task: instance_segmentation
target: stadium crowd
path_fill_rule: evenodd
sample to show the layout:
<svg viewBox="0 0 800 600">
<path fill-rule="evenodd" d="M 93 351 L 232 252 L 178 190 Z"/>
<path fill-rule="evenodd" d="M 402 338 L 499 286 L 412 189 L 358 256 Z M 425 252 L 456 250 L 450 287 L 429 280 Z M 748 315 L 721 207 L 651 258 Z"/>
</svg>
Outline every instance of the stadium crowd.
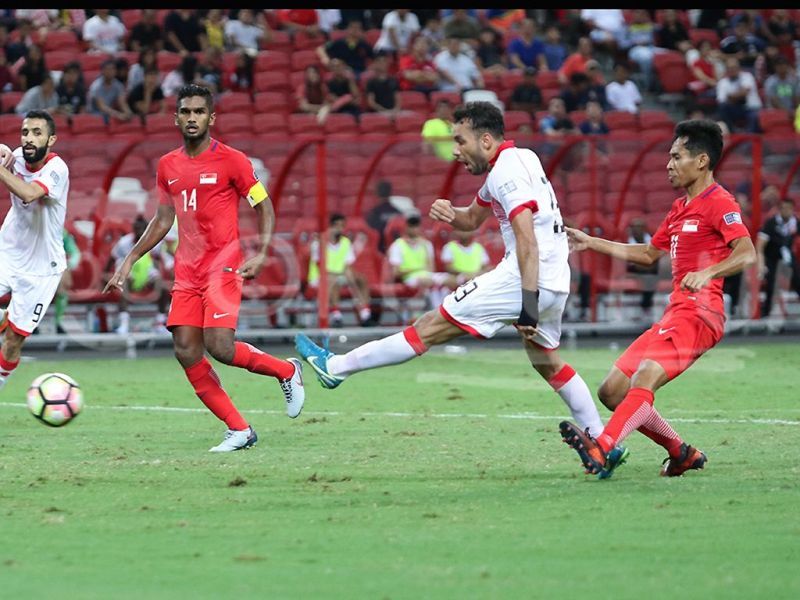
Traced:
<svg viewBox="0 0 800 600">
<path fill-rule="evenodd" d="M 635 136 L 647 131 L 668 136 L 677 120 L 700 115 L 718 120 L 726 133 L 800 134 L 800 10 L 794 9 L 219 9 L 1 9 L 0 18 L 0 139 L 11 144 L 26 111 L 45 108 L 56 116 L 59 140 L 93 139 L 177 139 L 172 118 L 174 94 L 185 82 L 207 86 L 215 95 L 219 117 L 212 133 L 235 143 L 237 136 L 284 137 L 315 132 L 328 136 L 417 134 L 431 141 L 422 148 L 428 161 L 450 163 L 447 115 L 457 103 L 474 99 L 493 101 L 505 109 L 507 131 L 518 137 L 530 136 L 557 145 L 568 135 Z M 404 235 L 409 216 L 423 215 L 423 230 L 436 248 L 429 271 L 447 273 L 439 252 L 450 239 L 424 220 L 426 204 L 413 197 L 403 206 L 403 188 L 395 195 L 396 214 L 383 219 L 379 230 L 362 219 L 380 199 L 370 193 L 366 204 L 341 201 L 330 212 L 344 213 L 352 233 L 361 230 L 368 246 L 388 262 L 388 248 Z M 95 202 L 109 164 L 91 167 L 71 162 L 74 195 Z M 152 189 L 151 163 L 129 161 L 126 174 L 141 180 L 143 192 Z M 384 278 L 380 268 L 354 258 L 347 263 L 375 286 Z M 364 303 L 371 290 L 358 292 L 356 322 L 378 322 Z M 120 234 L 127 228 L 146 203 L 121 214 Z M 556 189 L 577 194 L 564 200 L 575 217 L 582 189 Z M 750 190 L 741 184 L 737 198 L 747 208 Z M 85 261 L 91 261 L 87 241 L 76 237 Z M 401 293 L 430 295 L 429 285 Z M 395 291 L 402 289 L 402 278 L 389 275 Z M 777 211 L 781 198 L 775 198 L 763 211 Z M 577 265 L 583 292 L 587 267 Z M 71 220 L 88 216 L 76 205 Z M 639 228 L 645 215 L 630 213 Z M 582 292 L 580 306 L 584 313 L 588 302 Z M 482 240 L 493 260 L 492 243 Z M 299 232 L 300 226 L 289 224 L 287 231 Z M 649 314 L 651 297 L 641 305 Z M 627 223 L 618 234 L 627 238 Z M 652 234 L 653 220 L 644 220 Z"/>
</svg>

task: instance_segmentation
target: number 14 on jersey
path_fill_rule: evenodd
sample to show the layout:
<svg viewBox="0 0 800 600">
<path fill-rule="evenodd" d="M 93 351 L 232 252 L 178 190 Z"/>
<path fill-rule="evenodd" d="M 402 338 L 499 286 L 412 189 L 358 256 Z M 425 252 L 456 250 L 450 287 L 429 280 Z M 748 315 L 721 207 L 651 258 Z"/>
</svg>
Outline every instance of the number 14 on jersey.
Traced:
<svg viewBox="0 0 800 600">
<path fill-rule="evenodd" d="M 196 211 L 197 199 L 196 201 L 197 193 L 196 188 L 193 188 L 189 194 L 186 189 L 180 191 L 183 199 L 183 208 L 184 212 L 188 212 L 190 208 Z"/>
</svg>

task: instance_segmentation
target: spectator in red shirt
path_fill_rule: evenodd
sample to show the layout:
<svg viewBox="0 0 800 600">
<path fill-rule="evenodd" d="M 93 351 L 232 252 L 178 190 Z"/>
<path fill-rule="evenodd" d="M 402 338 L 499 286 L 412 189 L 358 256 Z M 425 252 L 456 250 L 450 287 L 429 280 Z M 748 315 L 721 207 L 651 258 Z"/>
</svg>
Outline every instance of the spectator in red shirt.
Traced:
<svg viewBox="0 0 800 600">
<path fill-rule="evenodd" d="M 572 74 L 577 72 L 581 72 L 585 73 L 587 69 L 587 62 L 592 59 L 593 51 L 593 43 L 589 37 L 583 36 L 579 38 L 576 51 L 569 55 L 565 60 L 561 68 L 558 72 L 558 77 L 559 81 L 562 86 L 567 85 Z"/>
<path fill-rule="evenodd" d="M 417 37 L 412 45 L 411 53 L 402 55 L 398 62 L 398 71 L 401 90 L 410 90 L 421 91 L 427 94 L 440 88 L 440 76 L 433 62 L 428 59 L 428 43 L 426 38 Z"/>
<path fill-rule="evenodd" d="M 292 35 L 301 32 L 313 37 L 318 36 L 324 37 L 319 27 L 318 16 L 315 9 L 277 9 L 276 15 L 280 28 L 291 33 Z"/>
</svg>

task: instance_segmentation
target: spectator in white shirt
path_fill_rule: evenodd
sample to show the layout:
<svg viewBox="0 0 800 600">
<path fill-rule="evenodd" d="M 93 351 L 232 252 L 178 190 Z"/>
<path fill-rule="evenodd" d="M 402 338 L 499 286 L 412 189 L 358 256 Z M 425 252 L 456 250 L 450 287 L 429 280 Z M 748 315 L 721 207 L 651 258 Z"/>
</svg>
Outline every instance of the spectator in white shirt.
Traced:
<svg viewBox="0 0 800 600">
<path fill-rule="evenodd" d="M 442 77 L 441 90 L 462 92 L 469 89 L 482 89 L 484 85 L 483 78 L 474 60 L 461 51 L 462 45 L 458 38 L 450 37 L 445 41 L 445 49 L 439 52 L 434 58 L 433 62 Z"/>
<path fill-rule="evenodd" d="M 629 77 L 629 69 L 627 65 L 623 63 L 617 63 L 614 68 L 615 79 L 606 85 L 606 99 L 611 110 L 624 111 L 636 114 L 639 112 L 640 105 L 643 99 L 637 85 Z"/>
<path fill-rule="evenodd" d="M 421 28 L 418 18 L 410 9 L 397 9 L 391 11 L 384 16 L 382 23 L 380 36 L 376 42 L 374 48 L 374 52 L 387 51 L 394 53 L 395 55 L 407 53 L 409 49 L 410 43 L 415 34 L 419 32 Z"/>
<path fill-rule="evenodd" d="M 580 9 L 580 18 L 583 23 L 589 30 L 589 36 L 596 47 L 604 50 L 612 54 L 618 49 L 620 40 L 624 34 L 626 23 L 622 9 Z"/>
<path fill-rule="evenodd" d="M 262 43 L 266 41 L 268 37 L 268 31 L 265 22 L 258 22 L 252 9 L 240 9 L 238 13 L 237 19 L 232 19 L 227 21 L 224 26 L 226 44 L 229 50 L 234 51 L 244 50 L 252 55 L 257 54 Z"/>
<path fill-rule="evenodd" d="M 741 69 L 740 60 L 732 56 L 725 59 L 726 69 L 726 75 L 717 82 L 716 93 L 719 117 L 728 127 L 731 132 L 743 131 L 755 133 L 759 132 L 758 113 L 763 105 L 759 95 L 757 83 L 752 73 Z"/>
<path fill-rule="evenodd" d="M 124 42 L 126 34 L 126 29 L 123 23 L 115 16 L 111 15 L 109 9 L 95 9 L 95 15 L 87 20 L 83 25 L 82 34 L 83 41 L 89 44 L 89 51 L 113 54 L 124 49 Z"/>
</svg>

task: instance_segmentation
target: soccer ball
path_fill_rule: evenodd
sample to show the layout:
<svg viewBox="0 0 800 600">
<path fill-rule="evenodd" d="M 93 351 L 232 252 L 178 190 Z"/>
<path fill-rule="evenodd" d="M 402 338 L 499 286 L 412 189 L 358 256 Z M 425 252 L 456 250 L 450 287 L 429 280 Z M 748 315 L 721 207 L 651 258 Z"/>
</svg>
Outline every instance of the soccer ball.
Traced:
<svg viewBox="0 0 800 600">
<path fill-rule="evenodd" d="M 32 381 L 27 393 L 27 405 L 32 414 L 44 424 L 55 427 L 60 427 L 72 421 L 81 411 L 83 407 L 83 397 L 82 392 L 77 382 L 69 376 L 62 373 L 46 373 L 39 376 Z"/>
</svg>

